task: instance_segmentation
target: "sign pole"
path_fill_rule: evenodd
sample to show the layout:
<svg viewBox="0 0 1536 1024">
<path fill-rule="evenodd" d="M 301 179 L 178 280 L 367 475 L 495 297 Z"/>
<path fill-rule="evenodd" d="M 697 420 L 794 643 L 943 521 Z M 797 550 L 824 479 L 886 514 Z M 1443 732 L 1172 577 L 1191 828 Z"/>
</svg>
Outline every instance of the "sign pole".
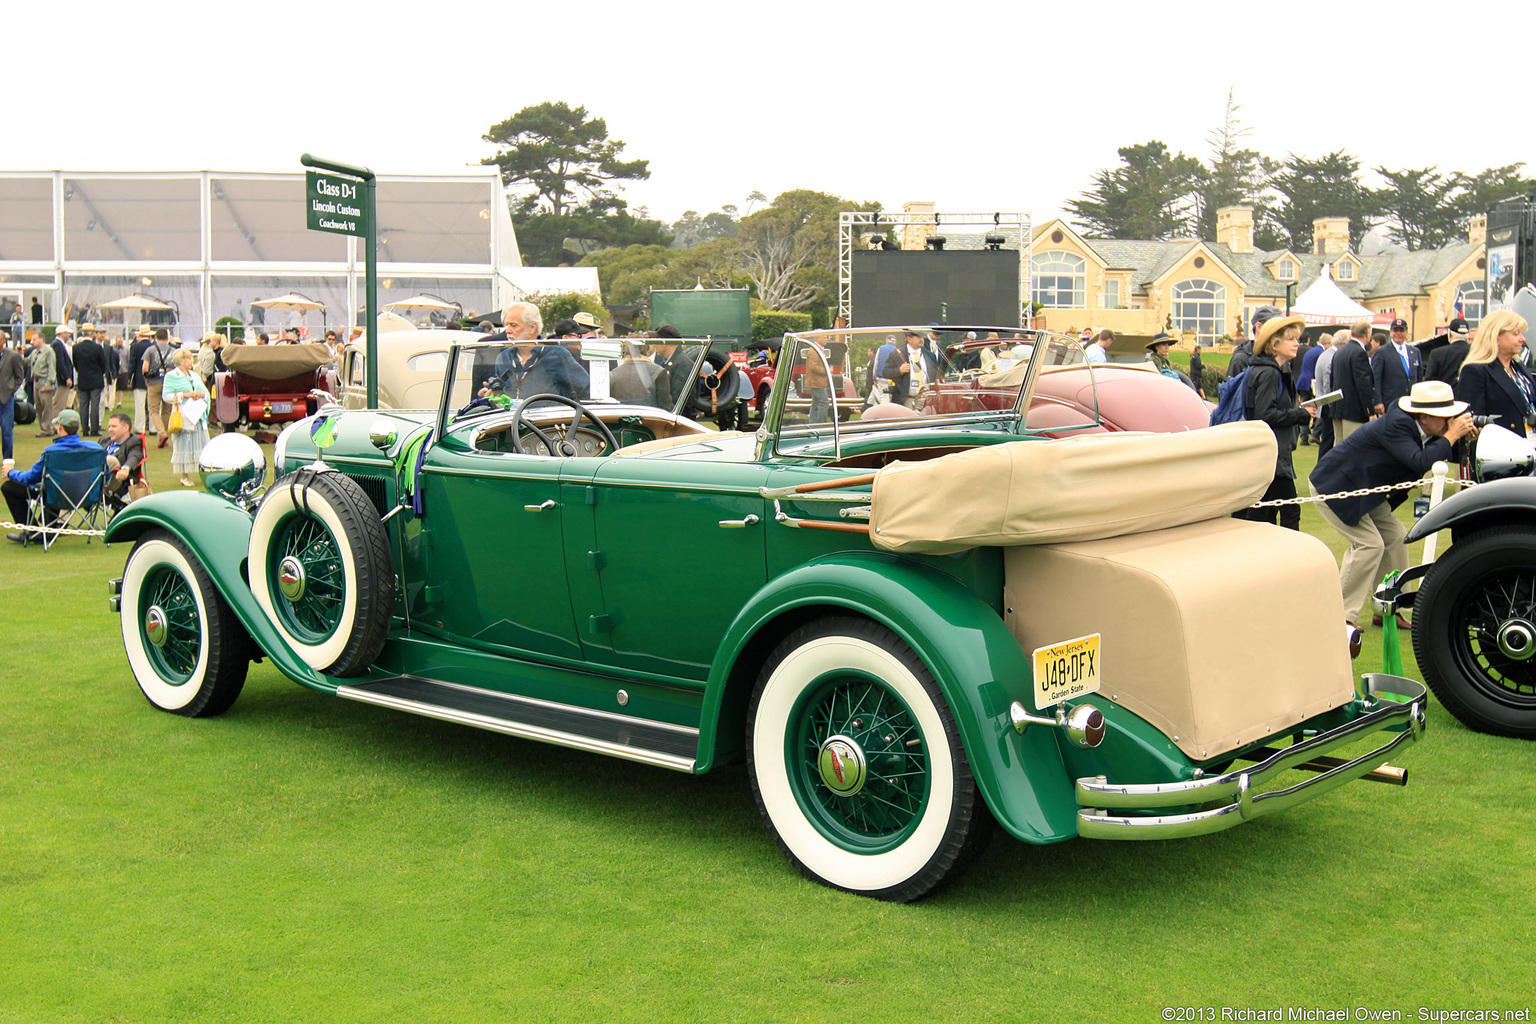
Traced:
<svg viewBox="0 0 1536 1024">
<path fill-rule="evenodd" d="M 306 175 L 306 216 L 309 229 L 364 237 L 365 242 L 366 384 L 368 408 L 378 408 L 378 383 L 377 372 L 378 350 L 376 178 L 369 168 L 318 158 L 304 152 L 300 159 L 303 166 L 346 176 L 347 180 L 332 180 L 311 170 Z"/>
</svg>

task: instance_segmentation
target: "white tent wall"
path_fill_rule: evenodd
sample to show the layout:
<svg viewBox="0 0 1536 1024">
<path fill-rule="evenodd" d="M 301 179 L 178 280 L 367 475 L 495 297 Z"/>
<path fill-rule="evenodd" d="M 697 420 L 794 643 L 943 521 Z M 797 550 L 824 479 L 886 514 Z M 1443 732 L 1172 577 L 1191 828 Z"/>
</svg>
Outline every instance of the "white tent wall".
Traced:
<svg viewBox="0 0 1536 1024">
<path fill-rule="evenodd" d="M 327 305 L 325 316 L 310 314 L 310 327 L 358 323 L 365 290 L 362 240 L 306 229 L 304 174 L 214 171 L 124 172 L 0 171 L 0 288 L 12 282 L 43 299 L 46 322 L 141 290 L 176 304 L 180 335 L 190 340 L 231 311 L 238 297 L 249 323 L 252 300 L 296 290 Z M 378 204 L 380 304 L 421 291 L 431 291 L 479 313 L 496 308 L 508 298 L 504 272 L 520 267 L 520 256 L 503 188 L 495 170 L 451 176 L 379 176 Z"/>
</svg>

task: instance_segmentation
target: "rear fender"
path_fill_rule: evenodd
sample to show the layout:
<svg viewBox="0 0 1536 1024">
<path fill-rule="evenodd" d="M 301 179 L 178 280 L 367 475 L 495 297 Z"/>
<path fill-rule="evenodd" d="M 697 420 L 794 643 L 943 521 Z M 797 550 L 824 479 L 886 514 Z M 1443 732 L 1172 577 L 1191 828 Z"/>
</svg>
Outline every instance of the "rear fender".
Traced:
<svg viewBox="0 0 1536 1024">
<path fill-rule="evenodd" d="M 884 553 L 844 552 L 801 565 L 770 582 L 737 616 L 717 651 L 702 709 L 697 771 L 709 770 L 719 753 L 735 749 L 746 729 L 745 708 L 764 659 L 781 637 L 797 626 L 826 614 L 854 612 L 881 623 L 901 637 L 931 671 L 952 711 L 979 788 L 996 819 L 1015 837 L 1031 843 L 1047 843 L 1075 836 L 1077 803 L 1053 735 L 1055 730 L 1033 729 L 1020 736 L 1011 726 L 1008 707 L 1013 700 L 1030 701 L 1033 682 L 1030 663 L 996 611 L 960 583 L 937 569 Z"/>
<path fill-rule="evenodd" d="M 207 570 L 217 589 L 243 624 L 248 634 L 280 671 L 303 685 L 332 694 L 337 686 L 298 657 L 281 639 L 255 600 L 247 581 L 245 565 L 253 520 L 243 509 L 216 495 L 198 492 L 151 495 L 135 501 L 111 519 L 106 531 L 107 542 L 133 541 L 150 529 L 163 528 L 182 540 Z"/>
</svg>

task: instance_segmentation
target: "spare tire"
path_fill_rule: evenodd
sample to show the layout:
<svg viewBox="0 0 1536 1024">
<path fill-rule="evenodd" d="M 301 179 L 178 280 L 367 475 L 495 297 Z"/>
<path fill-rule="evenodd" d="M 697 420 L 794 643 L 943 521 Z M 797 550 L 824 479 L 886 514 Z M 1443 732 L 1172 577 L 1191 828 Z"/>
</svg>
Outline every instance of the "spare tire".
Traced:
<svg viewBox="0 0 1536 1024">
<path fill-rule="evenodd" d="M 740 383 L 740 369 L 728 355 L 711 350 L 706 355 L 707 373 L 699 378 L 695 385 L 693 395 L 683 413 L 695 419 L 720 416 L 733 409 L 739 399 Z"/>
<path fill-rule="evenodd" d="M 303 468 L 276 481 L 256 512 L 248 553 L 248 571 L 253 594 L 283 639 L 311 667 L 334 676 L 352 676 L 363 671 L 379 656 L 391 622 L 395 598 L 393 566 L 386 530 L 374 505 L 356 482 L 339 472 Z"/>
</svg>

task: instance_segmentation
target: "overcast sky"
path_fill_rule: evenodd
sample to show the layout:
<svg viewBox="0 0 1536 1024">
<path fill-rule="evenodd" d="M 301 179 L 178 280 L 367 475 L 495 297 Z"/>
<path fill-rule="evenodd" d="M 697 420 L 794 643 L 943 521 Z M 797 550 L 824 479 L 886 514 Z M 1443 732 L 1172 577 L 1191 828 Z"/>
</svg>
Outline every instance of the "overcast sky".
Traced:
<svg viewBox="0 0 1536 1024">
<path fill-rule="evenodd" d="M 9 79 L 13 127 L 0 142 L 0 170 L 298 170 L 302 151 L 361 164 L 385 174 L 455 172 L 493 152 L 480 138 L 492 124 L 533 103 L 561 99 L 604 118 L 628 157 L 649 159 L 652 178 L 623 189 L 630 203 L 663 220 L 793 188 L 813 188 L 898 209 L 907 200 L 934 200 L 943 212 L 1026 212 L 1039 222 L 1059 213 L 1124 146 L 1153 139 L 1205 160 L 1231 86 L 1251 133 L 1244 144 L 1278 158 L 1347 149 L 1369 165 L 1472 171 L 1536 158 L 1536 143 L 1522 125 L 1530 103 L 1515 41 L 1536 25 L 1530 6 L 1504 0 L 1439 8 L 1351 2 L 1265 4 L 1263 17 L 1232 3 L 889 3 L 877 6 L 784 0 L 775 4 L 659 3 L 299 2 L 229 5 L 82 1 L 7 5 L 5 65 L 28 73 Z"/>
</svg>

